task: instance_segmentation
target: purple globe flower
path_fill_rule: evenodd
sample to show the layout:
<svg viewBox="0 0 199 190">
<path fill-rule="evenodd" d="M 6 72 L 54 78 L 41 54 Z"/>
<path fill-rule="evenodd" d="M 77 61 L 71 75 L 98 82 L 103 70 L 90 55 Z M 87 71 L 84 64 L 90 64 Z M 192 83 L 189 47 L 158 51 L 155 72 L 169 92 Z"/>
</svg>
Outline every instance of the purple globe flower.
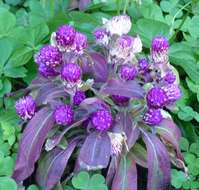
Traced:
<svg viewBox="0 0 199 190">
<path fill-rule="evenodd" d="M 119 40 L 119 46 L 124 49 L 127 48 L 131 48 L 133 44 L 133 37 L 126 35 L 124 35 L 120 37 Z"/>
<path fill-rule="evenodd" d="M 167 63 L 168 59 L 168 54 L 169 44 L 168 40 L 164 37 L 160 36 L 156 36 L 158 37 L 153 38 L 151 46 L 151 51 L 152 57 L 155 63 L 159 64 L 166 63 Z"/>
<path fill-rule="evenodd" d="M 179 99 L 180 99 L 181 95 L 181 91 L 178 85 L 172 84 L 174 85 L 168 85 L 161 88 L 165 91 L 167 98 L 167 103 L 170 104 L 174 102 Z"/>
<path fill-rule="evenodd" d="M 139 70 L 140 72 L 145 73 L 149 70 L 149 63 L 147 59 L 146 58 L 142 58 L 138 60 L 138 64 Z"/>
<path fill-rule="evenodd" d="M 83 51 L 87 46 L 87 39 L 86 35 L 85 35 L 81 33 L 77 32 L 75 36 L 74 41 L 72 47 L 72 51 L 73 49 L 76 53 L 81 54 L 83 53 Z"/>
<path fill-rule="evenodd" d="M 93 32 L 95 33 L 93 33 L 97 43 L 105 45 L 107 45 L 109 40 L 108 35 L 108 34 L 105 28 L 98 28 Z"/>
<path fill-rule="evenodd" d="M 170 71 L 168 72 L 167 72 L 165 76 L 163 78 L 164 81 L 169 84 L 173 84 L 176 80 L 176 78 L 175 74 L 171 71 Z"/>
<path fill-rule="evenodd" d="M 92 124 L 94 128 L 95 128 L 100 131 L 104 131 L 109 129 L 111 126 L 113 121 L 111 113 L 105 109 L 101 109 L 103 110 L 99 110 L 92 114 L 91 121 Z"/>
<path fill-rule="evenodd" d="M 165 106 L 168 100 L 167 95 L 165 91 L 159 87 L 154 87 L 150 89 L 147 94 L 146 98 L 148 106 L 152 108 L 161 108 Z"/>
<path fill-rule="evenodd" d="M 166 38 L 162 36 L 158 36 L 154 38 L 153 38 L 151 46 L 152 50 L 152 51 L 159 52 L 163 52 L 168 50 L 169 48 L 169 43 L 167 39 L 168 38 Z"/>
<path fill-rule="evenodd" d="M 47 45 L 43 46 L 40 50 L 35 56 L 35 61 L 38 65 L 43 64 L 47 66 L 53 68 L 51 67 L 56 67 L 56 66 L 61 64 L 62 62 L 62 55 L 60 51 L 55 47 L 51 45 Z"/>
<path fill-rule="evenodd" d="M 136 77 L 137 73 L 137 70 L 135 66 L 133 65 L 129 65 L 125 64 L 127 65 L 122 65 L 119 72 L 121 79 L 125 80 L 126 81 L 132 80 Z"/>
<path fill-rule="evenodd" d="M 75 105 L 79 105 L 86 97 L 85 92 L 83 91 L 76 91 L 75 95 L 73 97 L 73 104 Z"/>
<path fill-rule="evenodd" d="M 76 33 L 74 28 L 72 26 L 68 25 L 62 25 L 64 26 L 60 26 L 56 32 L 55 39 L 58 46 L 64 47 L 71 46 L 73 44 Z"/>
<path fill-rule="evenodd" d="M 38 70 L 41 75 L 46 78 L 50 77 L 54 77 L 58 75 L 58 71 L 57 73 L 54 68 L 49 67 L 42 63 L 39 65 L 39 66 Z"/>
<path fill-rule="evenodd" d="M 35 100 L 31 97 L 33 96 L 28 96 L 21 98 L 17 101 L 15 106 L 17 114 L 23 119 L 25 120 L 30 119 L 33 117 L 36 111 L 36 105 Z"/>
<path fill-rule="evenodd" d="M 73 122 L 74 114 L 74 113 L 71 106 L 69 105 L 61 105 L 57 107 L 54 113 L 54 117 L 57 124 L 62 125 L 69 125 Z"/>
<path fill-rule="evenodd" d="M 160 124 L 163 118 L 162 113 L 161 115 L 161 110 L 159 109 L 154 109 L 150 108 L 144 115 L 143 119 L 146 124 L 153 126 Z"/>
<path fill-rule="evenodd" d="M 74 63 L 67 63 L 69 64 L 65 64 L 62 69 L 61 71 L 61 75 L 62 79 L 68 82 L 74 83 L 78 82 L 81 78 L 81 68 L 78 64 Z"/>
<path fill-rule="evenodd" d="M 118 105 L 124 106 L 128 104 L 129 100 L 129 98 L 124 96 L 117 95 L 113 95 L 111 96 L 113 101 Z"/>
</svg>

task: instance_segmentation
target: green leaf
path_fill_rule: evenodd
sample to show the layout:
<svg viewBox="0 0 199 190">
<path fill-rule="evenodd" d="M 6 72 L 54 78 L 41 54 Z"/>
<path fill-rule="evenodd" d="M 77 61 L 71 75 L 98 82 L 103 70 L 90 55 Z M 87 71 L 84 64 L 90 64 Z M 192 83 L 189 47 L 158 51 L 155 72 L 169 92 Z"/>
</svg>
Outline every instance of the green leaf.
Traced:
<svg viewBox="0 0 199 190">
<path fill-rule="evenodd" d="M 193 17 L 189 23 L 188 29 L 192 37 L 197 38 L 199 38 L 199 31 L 198 26 L 199 20 L 199 16 L 193 16 Z"/>
<path fill-rule="evenodd" d="M 199 158 L 199 143 L 194 143 L 192 144 L 191 144 L 190 148 L 190 152 L 196 154 Z"/>
<path fill-rule="evenodd" d="M 72 178 L 72 183 L 75 188 L 79 189 L 84 190 L 88 189 L 89 181 L 89 175 L 88 173 L 83 171 L 84 172 L 81 172 L 76 176 Z"/>
<path fill-rule="evenodd" d="M 187 139 L 183 137 L 180 139 L 180 148 L 184 151 L 188 151 L 189 149 L 189 143 Z"/>
<path fill-rule="evenodd" d="M 160 2 L 160 6 L 163 11 L 167 13 L 169 13 L 173 7 L 173 4 L 169 1 L 164 0 Z"/>
<path fill-rule="evenodd" d="M 39 190 L 39 188 L 35 185 L 31 185 L 26 189 L 29 190 Z"/>
<path fill-rule="evenodd" d="M 185 172 L 184 174 L 182 171 L 178 171 L 174 169 L 172 171 L 172 178 L 171 182 L 172 186 L 174 186 L 176 188 L 180 188 L 186 180 Z"/>
<path fill-rule="evenodd" d="M 5 9 L 0 9 L 0 23 L 1 21 L 0 28 L 0 38 L 7 36 L 8 36 L 10 31 L 12 30 L 16 23 L 16 19 L 14 15 L 12 13 Z"/>
<path fill-rule="evenodd" d="M 26 71 L 25 67 L 6 67 L 5 66 L 4 71 L 5 76 L 15 78 L 22 78 L 26 76 L 27 69 Z"/>
<path fill-rule="evenodd" d="M 0 189 L 3 190 L 17 190 L 17 185 L 15 181 L 11 178 L 7 177 L 0 177 Z"/>
<path fill-rule="evenodd" d="M 137 33 L 141 36 L 143 43 L 145 47 L 149 48 L 151 43 L 152 38 L 158 35 L 162 35 L 166 37 L 170 36 L 169 35 L 169 26 L 166 24 L 162 22 L 154 20 L 148 19 L 140 19 L 133 28 L 135 33 Z M 150 27 L 150 31 L 149 29 Z"/>
<path fill-rule="evenodd" d="M 193 110 L 193 108 L 189 106 L 183 106 L 179 107 L 178 117 L 182 120 L 186 121 L 190 121 L 194 119 L 199 122 L 199 113 Z"/>
<path fill-rule="evenodd" d="M 14 166 L 14 162 L 13 158 L 12 158 L 8 156 L 9 157 L 6 157 L 0 160 L 0 176 L 11 176 L 13 171 Z"/>
<path fill-rule="evenodd" d="M 90 180 L 89 186 L 89 190 L 95 189 L 96 190 L 108 190 L 107 186 L 105 184 L 105 180 L 103 176 L 99 174 L 96 174 L 92 176 Z"/>
<path fill-rule="evenodd" d="M 11 82 L 6 78 L 5 77 L 2 81 L 3 85 L 3 87 L 0 91 L 0 97 L 3 97 L 3 95 L 11 91 L 12 85 L 11 87 Z"/>
</svg>

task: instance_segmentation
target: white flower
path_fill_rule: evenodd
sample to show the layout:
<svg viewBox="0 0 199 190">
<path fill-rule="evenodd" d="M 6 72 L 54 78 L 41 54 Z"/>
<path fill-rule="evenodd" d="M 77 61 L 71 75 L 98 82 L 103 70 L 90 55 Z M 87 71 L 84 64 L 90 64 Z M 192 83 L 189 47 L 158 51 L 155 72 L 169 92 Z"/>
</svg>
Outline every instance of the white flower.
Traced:
<svg viewBox="0 0 199 190">
<path fill-rule="evenodd" d="M 138 36 L 134 38 L 133 45 L 132 49 L 133 53 L 140 53 L 142 50 L 142 42 L 139 36 L 137 35 Z"/>
<path fill-rule="evenodd" d="M 111 35 L 116 34 L 122 36 L 120 35 L 126 34 L 130 31 L 132 24 L 132 23 L 129 16 L 125 15 L 119 15 L 121 16 L 116 16 L 111 19 L 107 21 L 106 21 L 104 26 L 106 29 Z"/>
</svg>

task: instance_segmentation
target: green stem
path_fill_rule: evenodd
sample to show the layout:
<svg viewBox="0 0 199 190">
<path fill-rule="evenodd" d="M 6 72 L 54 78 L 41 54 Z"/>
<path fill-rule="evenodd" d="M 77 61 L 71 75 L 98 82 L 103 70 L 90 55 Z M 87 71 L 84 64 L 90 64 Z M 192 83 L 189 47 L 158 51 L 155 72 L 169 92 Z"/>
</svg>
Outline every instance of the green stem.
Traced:
<svg viewBox="0 0 199 190">
<path fill-rule="evenodd" d="M 129 0 L 125 0 L 125 6 L 124 4 L 123 14 L 126 14 L 127 9 L 129 2 Z"/>
</svg>

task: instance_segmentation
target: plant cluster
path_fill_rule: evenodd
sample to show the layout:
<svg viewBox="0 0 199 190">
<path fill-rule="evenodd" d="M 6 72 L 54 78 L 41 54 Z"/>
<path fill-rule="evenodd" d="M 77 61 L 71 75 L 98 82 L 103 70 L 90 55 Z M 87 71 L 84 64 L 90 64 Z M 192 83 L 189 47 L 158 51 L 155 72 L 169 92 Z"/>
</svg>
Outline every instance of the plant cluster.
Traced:
<svg viewBox="0 0 199 190">
<path fill-rule="evenodd" d="M 38 76 L 23 93 L 27 94 L 16 102 L 16 111 L 26 125 L 21 138 L 13 177 L 20 184 L 30 176 L 34 178 L 41 189 L 50 190 L 63 178 L 64 179 L 71 173 L 75 174 L 82 170 L 94 170 L 105 169 L 106 182 L 112 190 L 117 190 L 132 188 L 137 190 L 137 174 L 136 163 L 148 169 L 148 176 L 147 189 L 157 190 L 166 188 L 170 181 L 170 160 L 174 163 L 182 163 L 182 156 L 178 144 L 181 134 L 168 111 L 173 109 L 176 101 L 181 97 L 178 75 L 175 69 L 170 65 L 168 56 L 169 44 L 168 40 L 162 36 L 155 36 L 151 43 L 151 50 L 150 55 L 146 57 L 140 56 L 142 49 L 141 37 L 128 35 L 132 25 L 131 18 L 125 14 L 108 19 L 103 20 L 103 26 L 97 28 L 94 32 L 96 43 L 89 46 L 86 35 L 77 31 L 70 25 L 61 25 L 51 36 L 51 44 L 45 45 L 35 54 L 34 59 L 38 66 Z M 140 154 L 140 150 L 147 153 L 147 157 L 143 158 Z M 38 166 L 35 165 L 39 159 Z M 70 160 L 73 164 L 69 165 Z"/>
</svg>

